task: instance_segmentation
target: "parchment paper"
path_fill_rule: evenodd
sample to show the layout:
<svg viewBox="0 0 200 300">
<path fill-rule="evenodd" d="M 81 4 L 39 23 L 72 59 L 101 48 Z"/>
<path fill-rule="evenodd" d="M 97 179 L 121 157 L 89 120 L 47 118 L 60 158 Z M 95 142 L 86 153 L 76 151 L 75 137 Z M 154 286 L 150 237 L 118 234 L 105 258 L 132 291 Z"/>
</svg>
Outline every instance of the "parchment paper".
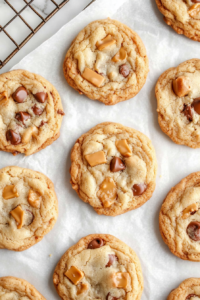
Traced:
<svg viewBox="0 0 200 300">
<path fill-rule="evenodd" d="M 61 137 L 50 146 L 38 153 L 29 157 L 19 155 L 15 157 L 10 154 L 0 152 L 0 168 L 10 165 L 16 165 L 40 171 L 47 175 L 54 182 L 59 204 L 59 218 L 53 230 L 39 243 L 28 250 L 20 253 L 0 249 L 0 276 L 12 275 L 26 279 L 31 283 L 49 300 L 59 298 L 53 287 L 52 278 L 53 271 L 57 263 L 65 251 L 82 237 L 92 233 L 106 233 L 113 234 L 133 248 L 139 257 L 142 265 L 144 280 L 144 291 L 141 300 L 155 300 L 166 299 L 170 291 L 178 286 L 181 281 L 189 277 L 200 277 L 199 263 L 184 261 L 172 255 L 160 236 L 158 225 L 158 216 L 161 205 L 168 191 L 184 177 L 193 172 L 200 170 L 200 150 L 196 150 L 174 144 L 160 129 L 157 121 L 156 104 L 154 93 L 155 84 L 160 74 L 167 69 L 177 65 L 183 61 L 192 58 L 198 58 L 200 54 L 200 44 L 177 34 L 165 24 L 155 4 L 155 0 L 99 0 L 62 28 L 59 32 L 22 60 L 14 69 L 22 68 L 40 74 L 50 81 L 58 90 L 61 96 L 65 113 L 61 130 Z M 157 186 L 153 196 L 145 205 L 138 209 L 117 217 L 98 216 L 90 206 L 82 202 L 71 188 L 69 171 L 70 163 L 70 150 L 78 137 L 97 124 L 105 121 L 115 121 L 134 128 L 146 134 L 151 140 L 156 150 L 158 165 Z M 150 63 L 150 72 L 145 85 L 139 94 L 133 99 L 108 107 L 98 102 L 90 100 L 74 91 L 65 81 L 62 70 L 63 59 L 71 42 L 81 29 L 93 20 L 109 17 L 119 20 L 128 25 L 140 35 L 146 47 Z"/>
</svg>

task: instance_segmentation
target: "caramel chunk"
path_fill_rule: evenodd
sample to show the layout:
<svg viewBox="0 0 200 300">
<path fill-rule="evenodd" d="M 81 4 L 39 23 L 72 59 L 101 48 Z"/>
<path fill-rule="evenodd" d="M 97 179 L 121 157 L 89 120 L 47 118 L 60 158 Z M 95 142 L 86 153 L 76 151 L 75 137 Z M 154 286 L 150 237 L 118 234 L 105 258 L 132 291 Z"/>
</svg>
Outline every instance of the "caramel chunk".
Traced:
<svg viewBox="0 0 200 300">
<path fill-rule="evenodd" d="M 116 185 L 112 178 L 108 177 L 101 183 L 100 188 L 97 194 L 97 195 L 102 202 L 104 207 L 108 208 L 109 207 L 113 204 L 117 197 L 117 190 Z"/>
<path fill-rule="evenodd" d="M 193 101 L 192 106 L 193 107 L 195 112 L 198 114 L 200 114 L 200 96 L 199 98 L 195 98 Z"/>
<path fill-rule="evenodd" d="M 5 200 L 11 199 L 17 197 L 19 197 L 18 191 L 17 190 L 15 186 L 16 185 L 8 185 L 10 186 L 6 186 L 3 190 L 3 191 L 2 195 Z"/>
<path fill-rule="evenodd" d="M 115 142 L 115 146 L 116 144 L 117 149 L 121 154 L 122 155 L 125 157 L 129 157 L 132 156 L 132 152 L 129 146 L 128 145 L 127 140 L 119 140 Z"/>
<path fill-rule="evenodd" d="M 6 138 L 8 142 L 9 140 L 12 145 L 17 145 L 21 143 L 21 138 L 20 134 L 10 129 L 10 131 L 9 129 L 6 133 Z"/>
<path fill-rule="evenodd" d="M 22 85 L 20 88 L 19 86 L 15 92 L 14 92 L 12 96 L 14 100 L 18 103 L 23 103 L 25 100 L 28 94 L 27 90 Z"/>
<path fill-rule="evenodd" d="M 85 155 L 85 159 L 86 159 L 90 166 L 92 166 L 92 167 L 97 165 L 106 163 L 106 159 L 105 155 L 103 151 L 101 151 L 91 154 L 89 154 Z"/>
<path fill-rule="evenodd" d="M 187 95 L 189 92 L 191 88 L 190 85 L 190 79 L 188 77 L 184 76 L 182 76 L 178 77 L 179 78 L 173 80 L 172 84 L 174 93 L 179 97 L 183 97 Z"/>
<path fill-rule="evenodd" d="M 8 96 L 7 91 L 2 92 L 4 93 L 0 93 L 0 105 L 4 105 L 8 103 Z"/>
<path fill-rule="evenodd" d="M 190 205 L 184 209 L 182 215 L 182 219 L 186 219 L 192 214 L 194 214 L 197 210 L 198 212 L 198 204 L 196 203 L 194 203 Z"/>
<path fill-rule="evenodd" d="M 17 227 L 18 229 L 22 228 L 24 220 L 24 212 L 21 207 L 20 205 L 18 206 L 13 210 L 10 213 L 16 221 L 17 223 Z"/>
<path fill-rule="evenodd" d="M 28 197 L 28 201 L 31 206 L 35 208 L 39 208 L 40 207 L 41 197 L 38 193 L 30 189 L 29 192 Z"/>
<path fill-rule="evenodd" d="M 105 79 L 104 77 L 98 74 L 92 70 L 88 68 L 85 68 L 84 72 L 82 73 L 82 77 L 94 85 L 94 86 L 99 87 L 101 86 Z"/>
<path fill-rule="evenodd" d="M 81 281 L 84 276 L 84 273 L 74 266 L 70 266 L 72 267 L 67 271 L 66 271 L 64 275 L 75 285 L 76 285 Z"/>
<path fill-rule="evenodd" d="M 104 246 L 104 240 L 100 238 L 97 238 L 93 240 L 89 243 L 88 248 L 89 249 L 96 249 L 101 247 Z"/>
<path fill-rule="evenodd" d="M 200 239 L 200 222 L 194 221 L 192 222 L 188 225 L 188 226 L 186 230 L 187 233 L 190 238 L 191 239 L 195 241 L 199 241 Z"/>
<path fill-rule="evenodd" d="M 101 51 L 108 47 L 112 46 L 112 45 L 116 44 L 116 40 L 110 35 L 107 35 L 105 38 L 100 41 L 99 41 L 96 43 L 97 49 Z"/>
<path fill-rule="evenodd" d="M 117 62 L 123 60 L 125 60 L 127 58 L 127 54 L 126 50 L 122 47 L 112 59 L 113 62 Z"/>
<path fill-rule="evenodd" d="M 36 137 L 38 133 L 38 131 L 37 127 L 33 126 L 32 126 L 28 128 L 27 128 L 24 133 L 22 139 L 22 143 L 26 143 L 25 144 L 29 142 L 30 141 L 32 137 Z"/>
<path fill-rule="evenodd" d="M 118 288 L 122 288 L 126 289 L 128 285 L 129 273 L 125 273 L 119 272 L 114 274 L 113 275 L 113 286 Z"/>
<path fill-rule="evenodd" d="M 81 283 L 80 286 L 77 287 L 77 295 L 79 295 L 87 291 L 88 289 L 88 285 L 83 283 Z"/>
<path fill-rule="evenodd" d="M 195 19 L 200 19 L 200 3 L 195 3 L 197 4 L 192 5 L 188 11 L 188 13 L 190 16 L 191 17 Z"/>
</svg>

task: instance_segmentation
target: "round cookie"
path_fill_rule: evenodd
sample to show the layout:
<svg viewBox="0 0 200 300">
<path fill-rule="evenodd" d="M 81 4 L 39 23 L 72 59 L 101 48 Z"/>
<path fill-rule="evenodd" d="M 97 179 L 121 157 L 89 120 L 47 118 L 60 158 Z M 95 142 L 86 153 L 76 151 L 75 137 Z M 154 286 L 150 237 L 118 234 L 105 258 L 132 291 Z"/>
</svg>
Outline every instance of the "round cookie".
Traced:
<svg viewBox="0 0 200 300">
<path fill-rule="evenodd" d="M 179 287 L 173 290 L 169 295 L 167 299 L 168 300 L 175 300 L 179 299 L 188 300 L 199 300 L 200 298 L 200 278 L 191 278 L 184 280 L 179 286 Z"/>
<path fill-rule="evenodd" d="M 41 173 L 31 170 L 12 166 L 14 167 L 7 167 L 0 170 L 0 249 L 6 248 L 7 249 L 17 251 L 22 251 L 27 249 L 42 240 L 42 238 L 54 227 L 58 214 L 58 204 L 56 195 L 54 190 L 54 186 L 50 179 Z"/>
<path fill-rule="evenodd" d="M 167 25 L 171 26 L 178 34 L 183 34 L 189 38 L 196 41 L 200 41 L 200 1 L 198 0 L 179 0 L 173 1 L 175 0 L 156 0 L 156 3 L 160 11 L 164 16 L 164 21 L 165 21 Z"/>
<path fill-rule="evenodd" d="M 0 299 L 5 299 L 10 300 L 8 299 L 17 300 L 45 300 L 45 299 L 35 288 L 35 287 L 25 280 L 14 277 L 9 276 L 7 277 L 0 277 Z"/>
<path fill-rule="evenodd" d="M 64 113 L 62 109 L 62 105 L 60 97 L 54 86 L 42 77 L 24 70 L 14 70 L 0 75 L 0 150 L 11 152 L 14 154 L 23 153 L 26 155 L 30 155 L 43 149 L 52 143 L 59 137 L 61 124 Z"/>
<path fill-rule="evenodd" d="M 200 59 L 191 59 L 180 64 L 178 67 L 169 69 L 162 74 L 157 82 L 155 90 L 157 101 L 158 122 L 163 132 L 169 136 L 176 144 L 182 144 L 194 148 L 200 148 L 200 88 L 199 84 L 200 72 Z"/>
<path fill-rule="evenodd" d="M 98 214 L 114 216 L 118 215 L 137 208 L 144 204 L 152 195 L 155 188 L 155 184 L 157 167 L 155 152 L 151 142 L 144 134 L 132 128 L 126 127 L 117 123 L 105 122 L 96 126 L 80 137 L 76 142 L 71 153 L 71 166 L 70 170 L 72 187 L 83 201 L 90 204 Z"/>
<path fill-rule="evenodd" d="M 139 260 L 134 251 L 124 243 L 112 235 L 104 234 L 93 234 L 83 238 L 76 244 L 67 250 L 57 265 L 53 275 L 53 281 L 56 289 L 61 299 L 66 300 L 87 299 L 118 300 L 140 300 L 143 288 L 143 279 L 142 272 Z"/>
<path fill-rule="evenodd" d="M 196 261 L 200 261 L 200 191 L 200 172 L 196 172 L 191 174 L 183 179 L 174 187 L 170 191 L 164 201 L 161 208 L 159 218 L 159 225 L 161 234 L 164 241 L 168 246 L 173 254 L 185 260 Z"/>
<path fill-rule="evenodd" d="M 139 36 L 131 29 L 125 25 L 115 20 L 107 19 L 95 21 L 86 26 L 73 41 L 66 55 L 63 66 L 64 75 L 69 85 L 81 94 L 84 94 L 91 99 L 100 101 L 107 105 L 113 105 L 119 102 L 130 99 L 138 93 L 145 83 L 149 69 L 147 56 L 145 47 Z"/>
</svg>

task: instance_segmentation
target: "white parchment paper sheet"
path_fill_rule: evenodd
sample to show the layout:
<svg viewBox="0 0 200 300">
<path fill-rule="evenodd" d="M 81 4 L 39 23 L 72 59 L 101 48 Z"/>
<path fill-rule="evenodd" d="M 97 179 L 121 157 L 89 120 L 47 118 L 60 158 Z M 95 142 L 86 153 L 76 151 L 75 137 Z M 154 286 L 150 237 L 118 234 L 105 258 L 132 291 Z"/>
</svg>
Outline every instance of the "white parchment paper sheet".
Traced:
<svg viewBox="0 0 200 300">
<path fill-rule="evenodd" d="M 40 74 L 50 81 L 58 90 L 61 96 L 65 113 L 61 130 L 61 137 L 50 146 L 38 153 L 29 157 L 19 155 L 15 157 L 10 154 L 0 152 L 0 168 L 10 165 L 16 165 L 40 171 L 47 175 L 54 183 L 59 202 L 59 218 L 54 228 L 40 243 L 26 251 L 19 253 L 0 249 L 0 276 L 12 275 L 26 279 L 31 283 L 49 300 L 59 298 L 53 287 L 52 278 L 53 271 L 60 258 L 66 250 L 83 236 L 93 233 L 106 233 L 113 234 L 133 248 L 139 257 L 142 265 L 144 280 L 144 289 L 142 300 L 155 300 L 166 299 L 169 292 L 183 280 L 189 277 L 200 277 L 199 263 L 183 261 L 173 256 L 164 243 L 160 235 L 158 225 L 158 214 L 163 200 L 170 189 L 189 173 L 200 170 L 200 150 L 194 150 L 187 147 L 174 144 L 160 129 L 157 122 L 156 103 L 154 92 L 156 82 L 160 74 L 167 69 L 177 65 L 183 61 L 191 58 L 200 57 L 200 44 L 178 35 L 165 24 L 155 4 L 155 0 L 99 0 L 62 28 L 59 32 L 22 60 L 15 68 L 21 68 Z M 90 206 L 82 202 L 71 188 L 69 171 L 70 163 L 70 150 L 78 137 L 97 124 L 105 121 L 118 122 L 136 129 L 147 135 L 151 140 L 156 150 L 158 165 L 157 187 L 152 198 L 144 205 L 138 209 L 117 217 L 98 216 Z M 128 25 L 140 35 L 146 47 L 150 63 L 150 72 L 145 85 L 139 94 L 133 99 L 108 107 L 98 102 L 90 100 L 74 91 L 65 81 L 62 70 L 63 59 L 71 42 L 81 29 L 93 20 L 109 17 L 119 20 Z"/>
</svg>

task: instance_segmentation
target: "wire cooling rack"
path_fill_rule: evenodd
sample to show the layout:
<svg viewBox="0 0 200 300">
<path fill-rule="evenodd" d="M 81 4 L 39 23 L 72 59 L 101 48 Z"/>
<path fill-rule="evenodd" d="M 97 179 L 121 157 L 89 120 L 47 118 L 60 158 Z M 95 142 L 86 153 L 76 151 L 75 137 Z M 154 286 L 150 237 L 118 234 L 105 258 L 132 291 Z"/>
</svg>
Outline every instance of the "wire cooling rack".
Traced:
<svg viewBox="0 0 200 300">
<path fill-rule="evenodd" d="M 6 24 L 1 25 L 2 17 L 0 17 L 0 34 L 4 35 L 4 39 L 9 43 L 12 43 L 11 47 L 15 49 L 7 55 L 6 43 L 0 42 L 0 50 L 5 50 L 4 51 L 4 56 L 3 60 L 0 54 L 0 69 L 5 66 L 8 61 L 30 40 L 43 25 L 63 7 L 69 0 L 60 1 L 58 0 L 49 0 L 51 7 L 51 11 L 48 15 L 42 16 L 42 13 L 38 12 L 34 5 L 34 0 L 21 0 L 21 4 L 22 8 L 18 9 L 16 6 L 16 1 L 12 1 L 12 5 L 10 0 L 5 0 L 3 4 L 8 6 L 9 11 L 8 15 L 12 15 L 11 16 Z M 27 30 L 27 33 L 22 41 L 17 41 L 13 34 L 9 32 L 9 25 L 13 24 L 17 21 L 19 22 L 23 22 Z M 30 21 L 22 15 L 27 11 L 32 14 L 39 19 L 39 24 L 35 27 L 30 25 Z M 17 23 L 13 26 L 15 26 L 17 31 L 19 26 Z"/>
</svg>

